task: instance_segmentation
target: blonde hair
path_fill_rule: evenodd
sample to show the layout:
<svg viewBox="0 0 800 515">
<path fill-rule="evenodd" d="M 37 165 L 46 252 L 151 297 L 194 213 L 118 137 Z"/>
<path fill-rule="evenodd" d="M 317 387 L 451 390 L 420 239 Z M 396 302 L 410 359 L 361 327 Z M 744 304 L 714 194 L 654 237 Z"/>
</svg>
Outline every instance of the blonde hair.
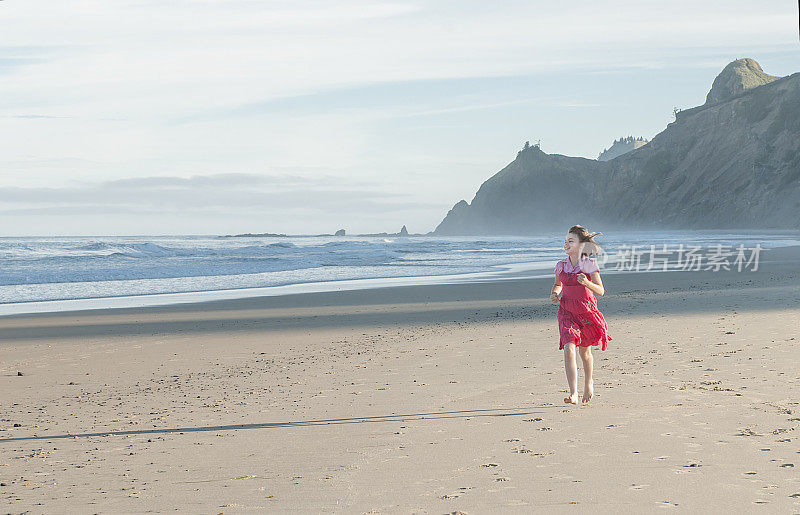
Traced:
<svg viewBox="0 0 800 515">
<path fill-rule="evenodd" d="M 591 233 L 584 227 L 580 225 L 575 225 L 570 228 L 568 232 L 576 235 L 581 243 L 584 243 L 584 247 L 580 257 L 587 256 L 596 256 L 602 253 L 603 249 L 594 241 L 594 237 L 604 234 L 601 232 L 595 232 Z"/>
</svg>

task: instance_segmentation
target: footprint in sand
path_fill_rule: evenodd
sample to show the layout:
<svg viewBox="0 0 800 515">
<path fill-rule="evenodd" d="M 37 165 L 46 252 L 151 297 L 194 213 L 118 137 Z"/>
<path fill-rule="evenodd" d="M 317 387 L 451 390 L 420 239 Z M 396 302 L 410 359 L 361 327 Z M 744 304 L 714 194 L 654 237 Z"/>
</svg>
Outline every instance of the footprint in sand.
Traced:
<svg viewBox="0 0 800 515">
<path fill-rule="evenodd" d="M 642 485 L 632 484 L 629 488 L 629 490 L 642 490 L 645 488 L 649 487 L 651 485 L 644 484 L 646 485 Z"/>
</svg>

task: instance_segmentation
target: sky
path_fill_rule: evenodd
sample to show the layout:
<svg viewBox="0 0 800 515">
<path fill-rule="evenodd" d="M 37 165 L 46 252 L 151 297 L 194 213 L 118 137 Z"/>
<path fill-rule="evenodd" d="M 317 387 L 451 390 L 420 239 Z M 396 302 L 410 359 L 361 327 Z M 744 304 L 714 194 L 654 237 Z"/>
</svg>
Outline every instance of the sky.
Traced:
<svg viewBox="0 0 800 515">
<path fill-rule="evenodd" d="M 768 74 L 782 76 L 800 71 L 797 4 L 785 1 L 522 1 L 402 1 L 136 0 L 7 0 L 0 3 L 0 235 L 124 235 L 282 233 L 295 234 L 397 232 L 403 224 L 413 233 L 431 232 L 458 200 L 471 201 L 480 184 L 513 160 L 526 141 L 540 141 L 543 151 L 593 159 L 617 138 L 630 135 L 651 139 L 671 121 L 673 110 L 702 104 L 715 76 L 733 59 L 754 57 Z"/>
</svg>

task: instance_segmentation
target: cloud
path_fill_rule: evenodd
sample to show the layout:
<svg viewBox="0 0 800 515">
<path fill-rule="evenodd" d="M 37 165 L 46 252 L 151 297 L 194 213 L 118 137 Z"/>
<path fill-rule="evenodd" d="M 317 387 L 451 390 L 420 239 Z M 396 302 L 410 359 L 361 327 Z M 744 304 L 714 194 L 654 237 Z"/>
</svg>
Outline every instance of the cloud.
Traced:
<svg viewBox="0 0 800 515">
<path fill-rule="evenodd" d="M 544 139 L 546 151 L 593 156 L 621 132 L 653 136 L 675 105 L 687 106 L 703 96 L 715 74 L 734 57 L 782 54 L 785 70 L 764 69 L 771 74 L 795 72 L 798 53 L 794 7 L 778 1 L 599 1 L 565 3 L 512 1 L 497 3 L 474 0 L 391 1 L 371 0 L 174 0 L 86 0 L 76 3 L 45 0 L 34 2 L 2 2 L 4 46 L 0 45 L 0 134 L 3 144 L 0 202 L 5 209 L 38 213 L 85 213 L 85 226 L 96 223 L 94 212 L 143 212 L 263 212 L 314 213 L 305 224 L 323 223 L 347 209 L 358 223 L 376 223 L 378 208 L 415 210 L 416 224 L 433 226 L 457 199 L 470 198 L 481 181 L 504 165 L 526 139 Z M 663 70 L 699 71 L 686 80 Z M 430 214 L 432 199 L 441 199 L 444 212 Z M 41 221 L 40 234 L 54 227 Z"/>
<path fill-rule="evenodd" d="M 7 57 L 0 57 L 0 76 L 7 74 L 10 74 L 16 71 L 20 68 L 33 65 L 46 63 L 47 59 L 29 58 Z"/>
<path fill-rule="evenodd" d="M 156 190 L 162 188 L 183 188 L 188 189 L 210 187 L 222 187 L 231 189 L 239 187 L 246 188 L 257 186 L 299 185 L 312 183 L 311 179 L 286 174 L 280 175 L 263 175 L 240 173 L 222 173 L 211 175 L 202 175 L 187 177 L 150 177 L 128 178 L 109 181 L 102 184 L 101 188 L 116 189 L 128 189 Z"/>
<path fill-rule="evenodd" d="M 65 116 L 55 116 L 36 114 L 23 114 L 19 115 L 15 115 L 5 116 L 7 118 L 30 119 L 59 119 L 72 118 Z"/>
<path fill-rule="evenodd" d="M 383 191 L 374 188 L 364 189 L 364 184 L 357 181 L 350 183 L 332 179 L 325 181 L 289 175 L 264 175 L 235 173 L 188 177 L 153 177 L 124 179 L 71 187 L 52 188 L 32 187 L 0 187 L 0 215 L 67 215 L 107 213 L 119 214 L 202 213 L 207 216 L 223 210 L 236 213 L 265 211 L 287 213 L 294 211 L 321 213 L 387 212 L 410 209 L 440 207 L 413 201 L 407 194 Z"/>
<path fill-rule="evenodd" d="M 15 68 L 15 80 L 2 86 L 8 98 L 76 105 L 94 112 L 121 111 L 140 117 L 169 117 L 192 113 L 199 107 L 220 108 L 363 84 L 411 80 L 550 73 L 557 70 L 652 65 L 672 50 L 696 47 L 741 45 L 743 40 L 757 41 L 760 46 L 794 43 L 796 27 L 784 23 L 788 15 L 783 2 L 638 2 L 625 9 L 617 2 L 581 2 L 550 8 L 540 3 L 513 2 L 502 5 L 447 1 L 420 3 L 345 1 L 334 4 L 316 1 L 283 2 L 84 2 L 82 11 L 67 3 L 52 2 L 46 11 L 38 4 L 14 3 L 4 7 L 6 38 L 31 45 L 45 42 L 64 45 L 61 52 L 45 62 Z M 691 51 L 683 55 L 688 62 L 696 58 Z"/>
<path fill-rule="evenodd" d="M 413 112 L 396 115 L 396 117 L 419 117 L 432 116 L 444 114 L 457 113 L 526 105 L 531 106 L 537 105 L 550 108 L 557 107 L 576 108 L 599 107 L 600 104 L 573 102 L 566 101 L 566 97 L 543 97 L 539 98 L 517 99 L 504 102 L 499 102 L 484 104 L 469 104 L 461 106 Z"/>
</svg>

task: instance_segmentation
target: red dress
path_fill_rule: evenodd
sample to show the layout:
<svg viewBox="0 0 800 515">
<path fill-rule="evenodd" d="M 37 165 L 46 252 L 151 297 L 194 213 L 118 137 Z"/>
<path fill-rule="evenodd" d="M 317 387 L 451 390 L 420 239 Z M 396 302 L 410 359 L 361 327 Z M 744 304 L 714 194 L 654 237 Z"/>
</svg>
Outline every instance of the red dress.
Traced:
<svg viewBox="0 0 800 515">
<path fill-rule="evenodd" d="M 557 315 L 560 337 L 559 349 L 563 349 L 564 345 L 570 342 L 574 342 L 576 346 L 597 346 L 602 344 L 602 351 L 606 350 L 608 341 L 613 340 L 607 332 L 607 325 L 603 315 L 598 311 L 596 299 L 593 292 L 576 280 L 579 273 L 584 273 L 588 281 L 591 281 L 591 273 L 600 269 L 592 258 L 585 258 L 579 262 L 578 266 L 573 267 L 569 257 L 556 264 L 555 271 L 562 283 L 562 296 L 560 301 Z"/>
</svg>

